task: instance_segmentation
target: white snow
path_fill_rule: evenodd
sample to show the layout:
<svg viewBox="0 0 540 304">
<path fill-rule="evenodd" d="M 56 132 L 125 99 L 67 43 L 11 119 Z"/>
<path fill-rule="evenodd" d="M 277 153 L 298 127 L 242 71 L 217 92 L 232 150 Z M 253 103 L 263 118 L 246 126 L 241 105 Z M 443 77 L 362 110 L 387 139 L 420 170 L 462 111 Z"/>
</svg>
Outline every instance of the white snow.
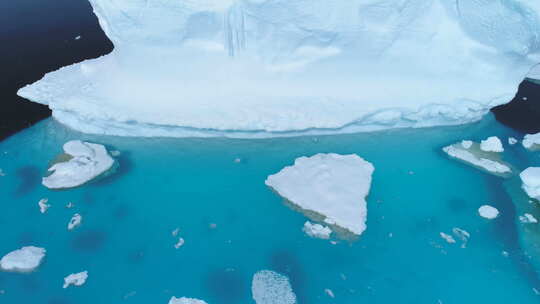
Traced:
<svg viewBox="0 0 540 304">
<path fill-rule="evenodd" d="M 527 149 L 532 150 L 534 151 L 539 149 L 540 147 L 540 133 L 535 133 L 537 134 L 529 134 L 525 135 L 523 140 L 522 141 L 522 145 Z"/>
<path fill-rule="evenodd" d="M 77 213 L 73 215 L 73 216 L 70 220 L 67 227 L 68 227 L 68 230 L 72 230 L 76 228 L 81 225 L 82 221 L 82 216 L 79 214 Z"/>
<path fill-rule="evenodd" d="M 68 161 L 56 163 L 47 170 L 52 173 L 42 179 L 43 185 L 51 189 L 73 188 L 81 185 L 103 174 L 113 166 L 114 162 L 103 145 L 84 142 L 77 140 L 73 140 L 64 144 L 63 149 L 65 153 L 71 157 Z"/>
<path fill-rule="evenodd" d="M 330 234 L 332 233 L 331 229 L 329 227 L 318 224 L 314 224 L 309 221 L 305 221 L 303 228 L 303 231 L 309 236 L 313 238 L 328 239 L 330 238 Z"/>
<path fill-rule="evenodd" d="M 292 289 L 287 277 L 273 271 L 267 270 L 260 270 L 253 276 L 252 285 L 252 295 L 256 304 L 296 304 L 296 296 Z"/>
<path fill-rule="evenodd" d="M 441 239 L 442 237 L 446 242 L 451 243 L 456 243 L 455 239 L 450 235 L 443 232 L 440 232 Z"/>
<path fill-rule="evenodd" d="M 522 216 L 519 216 L 520 221 L 523 223 L 538 223 L 538 221 L 532 214 L 526 213 Z"/>
<path fill-rule="evenodd" d="M 499 138 L 495 136 L 491 136 L 486 139 L 487 140 L 482 140 L 480 144 L 480 148 L 482 151 L 489 152 L 503 152 L 504 150 L 502 143 Z"/>
<path fill-rule="evenodd" d="M 189 298 L 185 297 L 177 298 L 173 296 L 169 301 L 168 304 L 207 304 L 205 301 L 193 298 Z"/>
<path fill-rule="evenodd" d="M 508 140 L 509 145 L 514 145 L 518 143 L 518 140 L 517 139 L 513 137 L 509 137 Z"/>
<path fill-rule="evenodd" d="M 496 208 L 489 205 L 482 205 L 478 210 L 479 215 L 487 219 L 494 219 L 499 215 L 499 211 Z"/>
<path fill-rule="evenodd" d="M 20 249 L 11 252 L 2 257 L 0 261 L 0 269 L 5 271 L 20 272 L 30 272 L 38 268 L 46 254 L 46 250 L 43 248 L 32 246 L 27 246 Z"/>
<path fill-rule="evenodd" d="M 518 85 L 540 59 L 539 37 L 540 3 L 536 0 L 465 1 L 312 0 L 230 0 L 178 1 L 90 0 L 102 28 L 116 47 L 111 54 L 72 65 L 47 74 L 43 79 L 18 91 L 19 95 L 50 107 L 58 121 L 84 132 L 130 136 L 219 136 L 254 137 L 367 131 L 389 128 L 460 124 L 479 120 L 491 107 L 510 101 L 517 90 Z"/>
<path fill-rule="evenodd" d="M 46 212 L 51 205 L 46 203 L 48 202 L 48 199 L 46 198 L 42 198 L 38 203 L 38 205 L 42 214 Z"/>
<path fill-rule="evenodd" d="M 449 155 L 450 157 L 455 158 L 473 166 L 481 169 L 490 173 L 498 175 L 506 175 L 512 172 L 511 168 L 494 157 L 475 149 L 472 144 L 468 144 L 464 145 L 463 143 L 451 145 L 443 148 L 443 151 Z"/>
<path fill-rule="evenodd" d="M 373 165 L 355 154 L 345 155 L 331 154 L 319 154 L 309 157 L 301 157 L 296 159 L 294 165 L 286 167 L 276 174 L 268 176 L 265 183 L 276 191 L 287 200 L 304 210 L 317 213 L 325 218 L 324 222 L 331 225 L 335 225 L 344 228 L 353 233 L 359 235 L 366 229 L 367 208 L 365 199 L 370 190 L 372 175 L 374 169 Z"/>
<path fill-rule="evenodd" d="M 540 167 L 529 167 L 520 173 L 520 177 L 522 182 L 522 187 L 529 197 L 534 198 L 540 200 Z"/>
<path fill-rule="evenodd" d="M 88 271 L 83 271 L 83 272 L 71 274 L 64 278 L 64 283 L 63 287 L 64 289 L 70 286 L 70 285 L 77 286 L 82 286 L 86 281 L 88 277 Z"/>
</svg>

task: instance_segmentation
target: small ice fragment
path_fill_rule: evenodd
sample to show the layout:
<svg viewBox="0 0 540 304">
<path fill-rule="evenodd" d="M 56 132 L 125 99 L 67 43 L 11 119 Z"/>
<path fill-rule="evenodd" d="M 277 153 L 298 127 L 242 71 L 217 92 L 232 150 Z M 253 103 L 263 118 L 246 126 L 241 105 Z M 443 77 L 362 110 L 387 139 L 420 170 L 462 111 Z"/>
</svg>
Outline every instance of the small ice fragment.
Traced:
<svg viewBox="0 0 540 304">
<path fill-rule="evenodd" d="M 11 252 L 5 255 L 0 261 L 0 269 L 5 271 L 20 272 L 30 272 L 35 270 L 41 263 L 47 251 L 43 248 L 32 246 L 27 246 L 20 249 Z"/>
<path fill-rule="evenodd" d="M 6 175 L 2 169 L 0 169 L 0 176 L 5 176 Z"/>
<path fill-rule="evenodd" d="M 178 241 L 174 246 L 177 250 L 178 249 L 182 246 L 184 245 L 185 241 L 181 236 Z"/>
<path fill-rule="evenodd" d="M 332 290 L 327 288 L 328 289 L 324 289 L 324 291 L 329 297 L 334 298 L 335 298 L 335 296 Z"/>
<path fill-rule="evenodd" d="M 509 145 L 515 145 L 518 141 L 517 139 L 513 137 L 509 137 L 508 140 Z"/>
<path fill-rule="evenodd" d="M 174 238 L 175 237 L 179 234 L 180 230 L 180 228 L 177 228 L 175 229 L 171 232 L 171 234 Z"/>
<path fill-rule="evenodd" d="M 177 298 L 173 296 L 169 301 L 168 304 L 207 304 L 205 301 L 193 298 L 189 298 L 185 297 Z"/>
<path fill-rule="evenodd" d="M 70 220 L 68 224 L 68 230 L 72 230 L 76 228 L 81 225 L 82 221 L 82 216 L 79 214 L 77 213 L 73 215 L 73 216 Z"/>
<path fill-rule="evenodd" d="M 71 274 L 64 278 L 64 283 L 63 287 L 64 289 L 70 286 L 70 285 L 77 286 L 82 286 L 86 281 L 88 277 L 88 273 L 87 271 L 83 271 L 83 272 Z"/>
<path fill-rule="evenodd" d="M 66 205 L 66 208 L 70 209 L 74 207 L 74 203 L 70 202 Z"/>
<path fill-rule="evenodd" d="M 236 163 L 240 163 L 241 161 L 241 159 L 239 158 L 235 158 L 234 161 Z"/>
<path fill-rule="evenodd" d="M 529 99 L 526 97 L 522 97 L 523 102 L 524 101 L 527 101 Z"/>
<path fill-rule="evenodd" d="M 210 223 L 209 226 L 210 229 L 216 229 L 217 228 L 217 224 L 215 223 Z"/>
<path fill-rule="evenodd" d="M 468 231 L 455 227 L 457 228 L 453 228 L 452 231 L 455 236 L 462 241 L 462 243 L 461 247 L 464 248 L 465 248 L 467 243 L 470 236 L 469 232 L 466 232 Z"/>
<path fill-rule="evenodd" d="M 501 253 L 504 257 L 508 257 L 509 255 L 510 254 L 506 251 L 502 251 L 502 253 Z"/>
<path fill-rule="evenodd" d="M 42 198 L 38 203 L 39 208 L 41 213 L 44 214 L 51 205 L 47 204 L 48 200 L 47 198 Z"/>
<path fill-rule="evenodd" d="M 456 243 L 455 239 L 450 235 L 447 234 L 443 232 L 440 232 L 440 236 L 449 243 Z"/>
<path fill-rule="evenodd" d="M 110 153 L 111 156 L 116 157 L 121 155 L 121 152 L 117 150 L 112 150 Z"/>
<path fill-rule="evenodd" d="M 487 205 L 482 205 L 478 210 L 479 215 L 487 219 L 494 219 L 499 215 L 499 211 L 494 207 Z"/>
<path fill-rule="evenodd" d="M 472 148 L 470 147 L 473 145 L 473 141 L 469 140 L 462 140 L 461 142 L 461 146 L 466 149 Z"/>
<path fill-rule="evenodd" d="M 288 278 L 285 276 L 270 270 L 261 270 L 254 275 L 252 281 L 252 296 L 256 304 L 296 304 L 296 296 L 292 289 Z"/>
<path fill-rule="evenodd" d="M 81 36 L 79 35 L 75 37 L 75 40 L 80 40 L 81 38 Z"/>
<path fill-rule="evenodd" d="M 341 273 L 340 272 L 340 276 L 342 280 L 347 280 L 347 278 L 345 274 Z"/>
<path fill-rule="evenodd" d="M 328 239 L 329 239 L 330 235 L 332 232 L 330 228 L 326 226 L 323 226 L 319 224 L 314 224 L 309 221 L 305 221 L 304 225 L 302 230 L 309 236 L 313 238 Z"/>
<path fill-rule="evenodd" d="M 486 139 L 487 140 L 482 140 L 480 144 L 480 148 L 482 151 L 489 152 L 503 152 L 504 150 L 502 143 L 499 138 L 495 136 L 491 136 Z"/>
<path fill-rule="evenodd" d="M 526 213 L 522 216 L 519 216 L 520 221 L 523 223 L 538 223 L 538 221 L 532 214 Z"/>
</svg>

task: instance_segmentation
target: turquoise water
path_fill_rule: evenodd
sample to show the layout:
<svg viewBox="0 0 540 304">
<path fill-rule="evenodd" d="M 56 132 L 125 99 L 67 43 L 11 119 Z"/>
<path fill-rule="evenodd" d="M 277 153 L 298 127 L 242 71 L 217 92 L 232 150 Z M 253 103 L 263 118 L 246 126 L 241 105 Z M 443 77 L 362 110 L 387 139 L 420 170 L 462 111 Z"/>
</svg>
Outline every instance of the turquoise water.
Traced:
<svg viewBox="0 0 540 304">
<path fill-rule="evenodd" d="M 515 178 L 505 181 L 449 159 L 440 151 L 441 147 L 465 138 L 478 140 L 494 134 L 504 138 L 518 135 L 488 117 L 479 123 L 456 127 L 389 131 L 366 134 L 255 140 L 221 139 L 162 139 L 103 137 L 81 134 L 67 129 L 50 119 L 0 142 L 0 166 L 7 175 L 0 178 L 0 256 L 26 244 L 47 248 L 46 260 L 39 270 L 30 274 L 0 273 L 0 303 L 94 304 L 99 303 L 167 303 L 171 295 L 201 298 L 210 304 L 251 303 L 251 278 L 257 270 L 270 269 L 288 276 L 300 303 L 536 303 L 540 299 L 533 289 L 540 290 L 540 281 L 534 267 L 538 258 L 530 242 L 539 230 L 525 228 L 517 219 L 524 207 L 515 208 L 516 197 L 522 194 Z M 265 177 L 294 162 L 294 158 L 321 152 L 356 153 L 372 163 L 376 168 L 368 201 L 367 231 L 355 242 L 340 240 L 334 245 L 328 241 L 308 238 L 301 230 L 306 217 L 289 208 L 264 183 Z M 81 139 L 104 144 L 121 152 L 119 170 L 113 175 L 76 189 L 52 192 L 41 185 L 40 181 L 49 164 L 61 150 L 62 144 L 71 139 Z M 526 152 L 519 145 L 507 148 L 505 159 L 520 169 L 540 161 L 537 154 Z M 472 234 L 465 247 L 446 243 L 439 235 L 440 231 L 450 234 L 455 226 Z M 61 289 L 66 274 L 88 270 L 89 278 L 84 286 Z M 488 203 L 498 208 L 502 216 L 492 221 L 477 216 L 477 207 Z M 75 212 L 83 215 L 83 225 L 71 232 L 65 228 Z M 179 250 L 173 247 L 177 240 L 170 234 L 177 226 L 186 242 Z M 40 214 L 37 202 L 46 196 L 52 206 L 46 214 Z M 324 288 L 332 289 L 334 300 L 325 294 Z M 69 202 L 76 204 L 71 210 L 63 207 Z"/>
</svg>

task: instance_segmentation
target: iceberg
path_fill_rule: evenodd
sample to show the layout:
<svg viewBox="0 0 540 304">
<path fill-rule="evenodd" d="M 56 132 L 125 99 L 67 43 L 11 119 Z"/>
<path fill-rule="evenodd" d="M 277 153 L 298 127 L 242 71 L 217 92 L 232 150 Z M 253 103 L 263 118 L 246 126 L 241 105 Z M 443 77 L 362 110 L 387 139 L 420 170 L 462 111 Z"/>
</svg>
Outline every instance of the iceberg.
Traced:
<svg viewBox="0 0 540 304">
<path fill-rule="evenodd" d="M 305 221 L 304 225 L 302 230 L 309 236 L 313 238 L 328 239 L 329 239 L 332 232 L 330 228 L 329 227 L 318 224 L 314 224 L 309 221 Z"/>
<path fill-rule="evenodd" d="M 67 288 L 71 285 L 76 286 L 82 286 L 86 281 L 88 277 L 88 271 L 83 271 L 83 272 L 71 274 L 65 277 L 64 280 L 63 289 Z"/>
<path fill-rule="evenodd" d="M 504 148 L 501 141 L 498 137 L 494 136 L 490 136 L 486 140 L 482 140 L 480 144 L 480 149 L 485 152 L 493 152 L 497 153 L 504 152 Z"/>
<path fill-rule="evenodd" d="M 272 188 L 280 195 L 299 208 L 309 217 L 319 220 L 323 218 L 326 224 L 337 226 L 356 235 L 361 235 L 366 228 L 367 208 L 365 199 L 370 190 L 372 177 L 374 170 L 373 165 L 355 154 L 345 155 L 331 154 L 319 154 L 309 157 L 300 157 L 295 160 L 294 165 L 286 167 L 277 173 L 269 176 L 265 181 L 266 185 Z"/>
<path fill-rule="evenodd" d="M 80 214 L 76 213 L 77 214 L 74 214 L 68 223 L 69 224 L 67 226 L 68 230 L 72 230 L 78 227 L 82 224 L 82 217 Z"/>
<path fill-rule="evenodd" d="M 464 140 L 458 143 L 444 147 L 442 150 L 449 156 L 454 159 L 458 160 L 486 172 L 497 176 L 508 177 L 513 173 L 510 165 L 502 161 L 498 152 L 502 152 L 503 149 L 502 144 L 499 139 L 495 137 L 495 142 L 483 141 L 479 144 L 468 140 Z"/>
<path fill-rule="evenodd" d="M 523 216 L 519 216 L 519 218 L 520 222 L 525 223 L 538 223 L 538 221 L 533 215 L 529 213 L 525 213 Z"/>
<path fill-rule="evenodd" d="M 420 127 L 461 124 L 479 120 L 491 107 L 508 102 L 513 98 L 521 81 L 527 76 L 534 77 L 533 67 L 540 62 L 540 3 L 536 0 L 465 1 L 402 0 L 189 0 L 181 1 L 159 0 L 89 0 L 101 26 L 114 45 L 114 51 L 106 56 L 77 63 L 47 74 L 42 79 L 18 90 L 20 96 L 51 107 L 55 119 L 77 130 L 90 133 L 130 136 L 210 136 L 259 137 L 368 131 L 401 127 Z"/>
<path fill-rule="evenodd" d="M 522 182 L 522 187 L 529 197 L 540 200 L 540 167 L 529 167 L 520 173 L 520 177 Z"/>
<path fill-rule="evenodd" d="M 540 133 L 535 133 L 537 134 L 529 134 L 525 135 L 523 140 L 522 141 L 522 145 L 527 149 L 532 151 L 536 151 L 540 149 Z"/>
<path fill-rule="evenodd" d="M 108 153 L 106 149 L 103 145 L 74 140 L 68 142 L 63 145 L 63 150 L 68 158 L 66 161 L 58 162 L 49 168 L 50 175 L 42 178 L 42 184 L 48 188 L 53 189 L 60 189 L 77 187 L 86 183 L 105 173 L 112 168 L 115 162 L 113 158 Z"/>
<path fill-rule="evenodd" d="M 499 212 L 496 208 L 489 205 L 482 205 L 478 210 L 479 215 L 484 218 L 489 219 L 494 219 L 498 217 L 499 213 Z"/>
<path fill-rule="evenodd" d="M 197 299 L 184 297 L 178 298 L 177 298 L 173 296 L 169 301 L 168 304 L 207 304 L 205 301 Z"/>
<path fill-rule="evenodd" d="M 252 281 L 252 296 L 256 304 L 296 304 L 296 296 L 292 289 L 288 278 L 287 277 L 273 271 L 267 270 L 261 270 L 254 274 Z"/>
<path fill-rule="evenodd" d="M 5 271 L 16 272 L 31 272 L 38 268 L 46 254 L 46 250 L 43 248 L 32 246 L 27 246 L 11 252 L 5 255 L 0 261 L 0 269 Z"/>
</svg>

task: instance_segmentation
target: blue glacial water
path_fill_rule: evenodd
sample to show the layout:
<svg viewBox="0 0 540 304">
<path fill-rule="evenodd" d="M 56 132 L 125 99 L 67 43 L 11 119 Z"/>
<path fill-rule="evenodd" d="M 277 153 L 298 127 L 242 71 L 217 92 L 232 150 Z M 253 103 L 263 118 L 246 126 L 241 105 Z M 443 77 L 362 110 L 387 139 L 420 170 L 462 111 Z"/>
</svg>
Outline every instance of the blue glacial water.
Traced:
<svg viewBox="0 0 540 304">
<path fill-rule="evenodd" d="M 0 178 L 0 255 L 28 244 L 47 248 L 47 258 L 38 271 L 28 274 L 0 273 L 0 303 L 92 304 L 99 303 L 167 303 L 171 296 L 187 296 L 203 299 L 210 304 L 251 303 L 251 278 L 257 270 L 270 269 L 288 276 L 300 303 L 506 303 L 537 303 L 540 298 L 533 289 L 540 290 L 540 282 L 535 267 L 540 256 L 533 241 L 538 239 L 538 226 L 525 226 L 516 219 L 526 209 L 536 214 L 536 206 L 523 197 L 516 177 L 506 180 L 482 172 L 447 158 L 439 148 L 465 138 L 477 140 L 493 135 L 505 138 L 519 135 L 497 123 L 491 116 L 480 122 L 465 126 L 380 132 L 363 134 L 255 140 L 127 138 L 92 136 L 74 132 L 49 119 L 0 142 L 0 166 L 6 175 Z M 372 188 L 368 200 L 368 229 L 354 242 L 340 240 L 334 245 L 328 241 L 308 238 L 300 229 L 307 218 L 288 207 L 264 183 L 265 177 L 294 162 L 294 158 L 322 152 L 356 153 L 375 165 Z M 81 139 L 104 144 L 111 150 L 120 150 L 119 169 L 114 175 L 72 190 L 51 191 L 39 184 L 48 165 L 61 151 L 62 143 L 72 139 Z M 506 147 L 505 159 L 520 169 L 540 162 L 537 154 L 524 151 L 521 146 Z M 440 231 L 450 234 L 455 226 L 471 233 L 467 246 L 446 243 L 439 235 Z M 62 289 L 63 279 L 67 274 L 88 270 L 89 278 L 84 286 Z M 502 216 L 491 221 L 478 217 L 477 208 L 485 203 L 499 208 Z M 83 215 L 83 226 L 67 232 L 67 223 L 75 212 Z M 183 248 L 175 249 L 176 240 L 170 233 L 178 226 L 185 241 Z M 37 202 L 46 196 L 52 206 L 46 214 L 40 214 Z M 326 287 L 334 292 L 334 300 L 324 293 Z M 64 207 L 69 201 L 76 205 L 71 210 Z"/>
</svg>

